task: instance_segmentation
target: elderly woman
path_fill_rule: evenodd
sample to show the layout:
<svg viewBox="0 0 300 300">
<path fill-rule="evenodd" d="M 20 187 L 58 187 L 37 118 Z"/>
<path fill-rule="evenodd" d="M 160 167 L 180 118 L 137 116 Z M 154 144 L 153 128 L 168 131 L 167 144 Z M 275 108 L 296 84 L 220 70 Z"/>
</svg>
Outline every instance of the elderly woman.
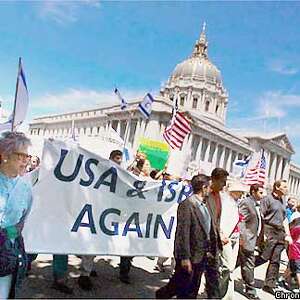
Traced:
<svg viewBox="0 0 300 300">
<path fill-rule="evenodd" d="M 25 173 L 27 165 L 30 159 L 30 155 L 28 155 L 28 148 L 30 141 L 23 133 L 11 132 L 5 132 L 0 135 L 0 299 L 15 298 L 15 288 L 20 282 L 26 270 L 26 257 L 22 235 L 22 231 L 25 219 L 30 209 L 32 198 L 32 193 L 29 183 L 21 177 Z"/>
</svg>

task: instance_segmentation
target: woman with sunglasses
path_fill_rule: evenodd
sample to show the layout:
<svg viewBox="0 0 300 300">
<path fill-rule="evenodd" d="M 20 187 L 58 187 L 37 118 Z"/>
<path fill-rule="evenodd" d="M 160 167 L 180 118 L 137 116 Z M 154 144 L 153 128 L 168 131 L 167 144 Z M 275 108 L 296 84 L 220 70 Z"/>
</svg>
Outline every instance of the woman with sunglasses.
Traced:
<svg viewBox="0 0 300 300">
<path fill-rule="evenodd" d="M 26 167 L 30 159 L 30 155 L 28 155 L 28 148 L 32 142 L 22 133 L 12 132 L 5 132 L 0 135 L 0 299 L 15 298 L 15 289 L 20 283 L 26 271 L 27 262 L 22 235 L 22 231 L 25 219 L 29 211 L 32 200 L 32 193 L 29 183 L 21 177 L 26 171 Z"/>
</svg>

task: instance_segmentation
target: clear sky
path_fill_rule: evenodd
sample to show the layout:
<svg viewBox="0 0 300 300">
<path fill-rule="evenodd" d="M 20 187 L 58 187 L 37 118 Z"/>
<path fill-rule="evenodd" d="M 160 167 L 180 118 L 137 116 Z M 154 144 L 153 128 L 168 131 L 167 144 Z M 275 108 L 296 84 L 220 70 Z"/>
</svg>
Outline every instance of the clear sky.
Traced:
<svg viewBox="0 0 300 300">
<path fill-rule="evenodd" d="M 300 2 L 192 2 L 150 1 L 118 2 L 86 1 L 81 2 L 21 1 L 0 1 L 0 97 L 6 110 L 11 110 L 14 94 L 18 57 L 22 56 L 30 97 L 30 112 L 27 123 L 35 116 L 93 107 L 98 104 L 117 102 L 111 90 L 117 85 L 125 97 L 130 98 L 143 95 L 147 90 L 156 95 L 176 65 L 191 54 L 194 44 L 201 31 L 202 23 L 206 20 L 209 58 L 221 70 L 224 84 L 229 94 L 229 102 L 227 124 L 228 128 L 264 131 L 263 120 L 267 120 L 265 128 L 267 132 L 283 131 L 287 133 L 297 153 L 293 159 L 300 165 L 300 17 Z"/>
</svg>

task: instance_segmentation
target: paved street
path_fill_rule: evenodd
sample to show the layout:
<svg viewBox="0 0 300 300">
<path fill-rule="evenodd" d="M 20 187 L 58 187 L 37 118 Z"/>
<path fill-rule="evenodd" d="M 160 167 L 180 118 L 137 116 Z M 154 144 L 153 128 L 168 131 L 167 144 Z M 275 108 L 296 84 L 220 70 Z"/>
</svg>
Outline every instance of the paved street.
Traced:
<svg viewBox="0 0 300 300">
<path fill-rule="evenodd" d="M 78 287 L 77 280 L 79 273 L 79 269 L 80 259 L 74 256 L 70 256 L 69 261 L 69 285 L 74 288 L 74 292 L 72 296 L 65 295 L 51 288 L 52 280 L 52 256 L 48 255 L 39 255 L 37 260 L 33 263 L 33 267 L 20 292 L 19 297 L 22 298 L 153 298 L 155 290 L 166 283 L 170 274 L 169 270 L 163 273 L 153 270 L 156 262 L 144 257 L 138 257 L 134 258 L 132 271 L 130 272 L 132 283 L 129 285 L 121 283 L 118 278 L 118 267 L 119 257 L 98 257 L 95 259 L 96 263 L 96 270 L 99 276 L 92 279 L 95 288 L 89 292 L 85 292 Z M 235 278 L 235 291 L 236 299 L 246 299 L 242 294 L 242 284 L 240 278 L 240 269 L 237 269 L 234 274 Z M 256 269 L 255 274 L 257 287 L 261 288 L 266 268 L 265 264 Z M 272 296 L 258 289 L 259 296 L 264 300 L 273 299 Z M 205 294 L 203 294 L 204 286 L 202 283 L 199 293 L 199 298 L 205 298 Z M 282 271 L 286 268 L 282 265 Z"/>
</svg>

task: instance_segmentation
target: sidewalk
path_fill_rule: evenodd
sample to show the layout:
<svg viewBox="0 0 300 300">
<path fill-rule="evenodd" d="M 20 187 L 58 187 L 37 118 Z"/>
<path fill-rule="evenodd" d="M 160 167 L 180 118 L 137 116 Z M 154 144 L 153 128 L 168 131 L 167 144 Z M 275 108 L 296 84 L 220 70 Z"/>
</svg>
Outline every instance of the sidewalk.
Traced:
<svg viewBox="0 0 300 300">
<path fill-rule="evenodd" d="M 155 290 L 164 285 L 168 280 L 170 273 L 169 268 L 164 274 L 154 270 L 155 263 L 157 262 L 144 257 L 135 257 L 133 261 L 133 266 L 130 274 L 131 282 L 130 286 L 119 281 L 118 276 L 118 270 L 119 257 L 97 257 L 95 260 L 98 277 L 92 278 L 94 289 L 89 292 L 84 291 L 80 289 L 77 283 L 77 279 L 79 275 L 79 269 L 80 259 L 75 256 L 69 256 L 69 285 L 74 288 L 74 292 L 71 296 L 63 294 L 51 288 L 52 282 L 52 255 L 39 255 L 37 260 L 33 263 L 31 272 L 25 281 L 19 294 L 19 298 L 128 298 L 154 298 Z M 234 273 L 235 281 L 235 299 L 248 299 L 242 295 L 242 285 L 239 267 Z M 256 268 L 255 274 L 257 288 L 262 286 L 267 265 L 266 264 Z M 264 300 L 273 299 L 271 295 L 259 289 L 258 292 L 259 297 Z M 202 283 L 199 293 L 199 298 L 203 298 L 204 284 Z M 286 266 L 282 265 L 281 272 L 284 272 Z"/>
</svg>

